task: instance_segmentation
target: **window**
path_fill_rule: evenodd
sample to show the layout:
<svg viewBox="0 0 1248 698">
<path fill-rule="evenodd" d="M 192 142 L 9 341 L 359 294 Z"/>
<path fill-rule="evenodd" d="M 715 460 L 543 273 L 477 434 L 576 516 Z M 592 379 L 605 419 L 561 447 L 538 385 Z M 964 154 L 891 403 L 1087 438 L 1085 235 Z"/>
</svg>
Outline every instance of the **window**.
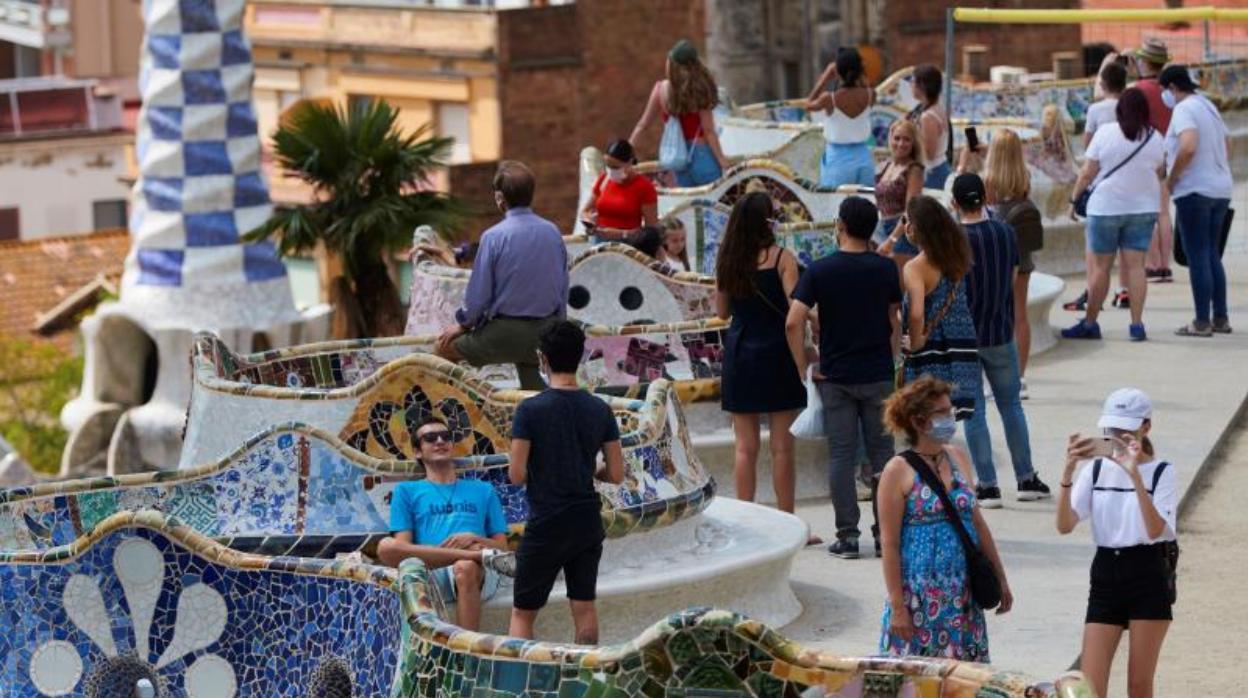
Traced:
<svg viewBox="0 0 1248 698">
<path fill-rule="evenodd" d="M 93 230 L 100 230 L 127 227 L 127 202 L 125 199 L 93 201 Z"/>
<path fill-rule="evenodd" d="M 20 236 L 20 226 L 19 209 L 15 207 L 8 208 L 0 208 L 0 241 L 11 240 L 17 240 Z"/>
<path fill-rule="evenodd" d="M 472 162 L 468 105 L 461 103 L 439 103 L 437 110 L 438 136 L 454 138 L 454 142 L 448 160 L 449 164 L 459 164 Z"/>
</svg>

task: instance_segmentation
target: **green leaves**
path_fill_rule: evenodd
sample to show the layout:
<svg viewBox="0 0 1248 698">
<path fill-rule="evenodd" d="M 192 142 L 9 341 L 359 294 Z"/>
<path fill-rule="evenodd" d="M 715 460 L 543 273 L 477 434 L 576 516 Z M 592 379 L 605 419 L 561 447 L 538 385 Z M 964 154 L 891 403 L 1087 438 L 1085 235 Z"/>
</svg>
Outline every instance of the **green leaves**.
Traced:
<svg viewBox="0 0 1248 698">
<path fill-rule="evenodd" d="M 287 255 L 308 251 L 322 240 L 329 251 L 342 256 L 349 276 L 361 269 L 376 268 L 384 253 L 408 247 L 414 228 L 425 223 L 444 230 L 459 228 L 468 212 L 467 207 L 448 195 L 431 190 L 430 176 L 444 164 L 454 140 L 430 136 L 428 125 L 412 133 L 403 133 L 397 122 L 398 111 L 383 100 L 353 100 L 347 108 L 308 101 L 294 107 L 273 137 L 274 159 L 285 172 L 306 182 L 314 189 L 314 202 L 276 210 L 267 222 L 246 236 L 248 242 L 276 236 L 280 254 Z"/>
</svg>

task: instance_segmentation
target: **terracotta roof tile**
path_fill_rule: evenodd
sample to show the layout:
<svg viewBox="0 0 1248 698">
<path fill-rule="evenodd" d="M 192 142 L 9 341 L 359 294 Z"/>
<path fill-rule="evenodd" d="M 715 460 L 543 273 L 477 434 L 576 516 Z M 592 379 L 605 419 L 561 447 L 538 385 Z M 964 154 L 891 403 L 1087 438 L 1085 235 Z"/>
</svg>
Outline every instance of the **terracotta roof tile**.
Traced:
<svg viewBox="0 0 1248 698">
<path fill-rule="evenodd" d="M 32 331 L 37 318 L 101 274 L 111 278 L 119 278 L 131 240 L 126 229 L 113 229 L 84 235 L 45 238 L 0 243 L 0 334 L 9 334 L 29 339 L 41 339 Z M 57 336 L 39 341 L 48 341 L 67 348 L 75 342 L 75 332 L 62 332 Z"/>
</svg>

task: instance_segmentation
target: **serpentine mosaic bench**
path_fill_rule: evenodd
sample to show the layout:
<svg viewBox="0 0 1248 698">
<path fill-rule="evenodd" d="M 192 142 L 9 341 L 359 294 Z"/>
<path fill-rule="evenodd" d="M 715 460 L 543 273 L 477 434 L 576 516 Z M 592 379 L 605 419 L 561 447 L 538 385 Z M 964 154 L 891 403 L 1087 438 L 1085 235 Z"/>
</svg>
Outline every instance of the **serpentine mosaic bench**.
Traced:
<svg viewBox="0 0 1248 698">
<path fill-rule="evenodd" d="M 1047 684 L 985 666 L 938 660 L 856 659 L 805 649 L 755 620 L 725 611 L 696 607 L 669 616 L 628 641 L 596 648 L 530 641 L 465 631 L 445 621 L 443 603 L 432 594 L 425 565 L 410 559 L 397 570 L 349 562 L 241 553 L 213 542 L 176 520 L 154 511 L 115 514 L 104 520 L 88 535 L 46 551 L 0 551 L 0 579 L 9 612 L 0 617 L 0 678 L 8 694 L 22 697 L 76 695 L 98 698 L 129 696 L 138 680 L 149 679 L 161 697 L 228 698 L 243 696 L 334 698 L 487 695 L 498 698 L 588 696 L 736 695 L 757 696 L 835 695 L 844 697 L 922 695 L 1079 698 L 1090 694 L 1079 674 L 1069 674 Z"/>
</svg>

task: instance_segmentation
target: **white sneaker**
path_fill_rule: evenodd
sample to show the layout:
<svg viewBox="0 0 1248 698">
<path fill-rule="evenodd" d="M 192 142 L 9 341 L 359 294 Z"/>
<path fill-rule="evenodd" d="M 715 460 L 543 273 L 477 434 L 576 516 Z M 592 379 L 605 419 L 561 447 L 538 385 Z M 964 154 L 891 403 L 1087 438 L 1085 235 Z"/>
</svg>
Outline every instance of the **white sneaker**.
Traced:
<svg viewBox="0 0 1248 698">
<path fill-rule="evenodd" d="M 507 552 L 492 548 L 484 548 L 482 551 L 482 566 L 488 569 L 490 569 L 503 576 L 514 578 L 516 573 L 516 561 L 514 552 Z"/>
<path fill-rule="evenodd" d="M 1025 400 L 1029 399 L 1029 393 L 1027 383 L 1025 378 L 1020 378 L 1021 387 L 1020 390 L 1020 400 Z"/>
</svg>

